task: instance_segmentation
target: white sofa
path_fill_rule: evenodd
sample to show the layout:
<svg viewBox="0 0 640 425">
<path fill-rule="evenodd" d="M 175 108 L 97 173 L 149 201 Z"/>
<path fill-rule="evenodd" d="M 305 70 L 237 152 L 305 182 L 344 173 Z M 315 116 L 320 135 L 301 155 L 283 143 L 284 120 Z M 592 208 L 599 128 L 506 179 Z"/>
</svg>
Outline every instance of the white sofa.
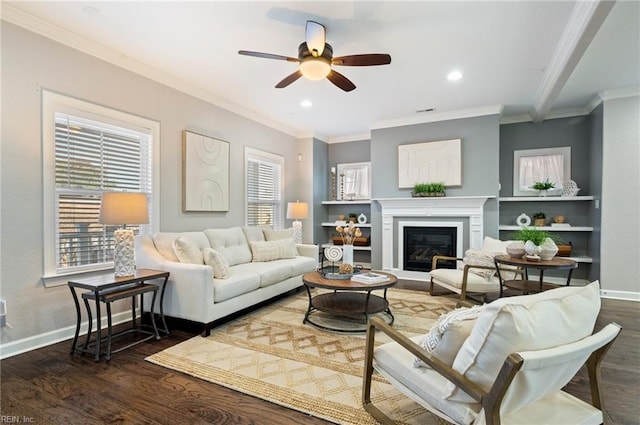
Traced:
<svg viewBox="0 0 640 425">
<path fill-rule="evenodd" d="M 209 335 L 213 322 L 217 320 L 289 291 L 302 285 L 302 275 L 317 268 L 318 256 L 318 246 L 290 243 L 294 253 L 287 258 L 258 262 L 259 256 L 254 256 L 252 250 L 258 246 L 267 247 L 271 244 L 289 236 L 285 231 L 275 231 L 261 227 L 233 227 L 224 229 L 208 229 L 203 231 L 175 233 L 160 232 L 154 235 L 138 235 L 135 241 L 136 267 L 157 269 L 170 272 L 163 304 L 165 316 L 190 320 L 204 325 L 203 336 Z M 173 245 L 177 239 L 205 252 L 207 247 L 222 255 L 227 264 L 228 278 L 214 278 L 214 267 L 204 264 L 201 259 L 200 264 L 179 261 Z M 156 312 L 159 312 L 159 303 L 156 303 Z M 144 305 L 147 312 L 150 306 Z M 216 276 L 220 275 L 217 268 Z"/>
</svg>

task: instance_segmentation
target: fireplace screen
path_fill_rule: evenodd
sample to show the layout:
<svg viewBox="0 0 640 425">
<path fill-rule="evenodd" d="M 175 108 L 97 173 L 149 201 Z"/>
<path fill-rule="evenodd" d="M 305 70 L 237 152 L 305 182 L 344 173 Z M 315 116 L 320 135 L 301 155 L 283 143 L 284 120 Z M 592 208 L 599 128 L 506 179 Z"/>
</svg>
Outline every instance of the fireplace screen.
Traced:
<svg viewBox="0 0 640 425">
<path fill-rule="evenodd" d="M 454 227 L 404 227 L 403 239 L 404 243 L 403 250 L 403 269 L 410 271 L 423 271 L 427 272 L 431 270 L 433 257 L 437 255 L 456 257 L 457 249 L 456 243 L 457 237 L 457 229 Z M 438 267 L 456 269 L 456 261 L 438 261 Z"/>
</svg>

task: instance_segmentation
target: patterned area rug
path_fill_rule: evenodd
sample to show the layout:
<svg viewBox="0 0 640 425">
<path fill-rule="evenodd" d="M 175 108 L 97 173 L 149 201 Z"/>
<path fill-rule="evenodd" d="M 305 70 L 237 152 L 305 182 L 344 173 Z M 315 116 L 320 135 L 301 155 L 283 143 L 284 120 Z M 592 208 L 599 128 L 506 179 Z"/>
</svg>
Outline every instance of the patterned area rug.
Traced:
<svg viewBox="0 0 640 425">
<path fill-rule="evenodd" d="M 336 333 L 322 330 L 302 322 L 308 303 L 306 292 L 301 293 L 273 304 L 214 329 L 208 338 L 198 336 L 148 357 L 147 361 L 209 381 L 293 409 L 340 424 L 373 424 L 378 423 L 361 407 L 361 392 L 364 358 L 364 334 Z M 441 314 L 455 308 L 455 300 L 445 297 L 430 297 L 427 293 L 390 288 L 387 294 L 395 320 L 393 327 L 409 336 L 424 334 Z M 442 424 L 441 420 L 399 392 L 376 373 L 372 388 L 372 401 L 401 424 Z M 390 340 L 378 332 L 375 343 L 382 344 Z"/>
</svg>

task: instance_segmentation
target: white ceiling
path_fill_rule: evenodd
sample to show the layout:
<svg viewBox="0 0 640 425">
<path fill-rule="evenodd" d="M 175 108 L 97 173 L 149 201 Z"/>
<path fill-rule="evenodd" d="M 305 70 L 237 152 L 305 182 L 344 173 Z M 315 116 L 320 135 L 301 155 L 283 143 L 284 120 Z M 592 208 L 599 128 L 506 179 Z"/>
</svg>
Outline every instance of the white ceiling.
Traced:
<svg viewBox="0 0 640 425">
<path fill-rule="evenodd" d="M 395 2 L 325 1 L 277 2 L 214 1 L 204 2 L 20 2 L 2 2 L 2 18 L 201 98 L 237 112 L 298 137 L 316 136 L 328 141 L 367 138 L 372 128 L 431 121 L 444 118 L 502 111 L 503 120 L 522 120 L 527 113 L 537 120 L 562 114 L 589 113 L 598 93 L 637 94 L 640 83 L 640 1 L 623 1 L 616 3 L 573 1 L 431 1 Z M 296 69 L 295 63 L 237 55 L 237 50 L 251 50 L 297 57 L 297 47 L 304 39 L 304 25 L 309 18 L 326 25 L 327 42 L 333 46 L 335 56 L 365 53 L 389 53 L 393 63 L 382 67 L 335 67 L 356 84 L 357 89 L 347 94 L 326 80 L 315 82 L 302 78 L 282 90 L 273 86 Z M 448 82 L 446 74 L 455 68 L 465 74 L 461 81 Z M 310 109 L 299 106 L 306 98 L 314 104 Z M 436 112 L 415 112 L 432 107 Z"/>
</svg>

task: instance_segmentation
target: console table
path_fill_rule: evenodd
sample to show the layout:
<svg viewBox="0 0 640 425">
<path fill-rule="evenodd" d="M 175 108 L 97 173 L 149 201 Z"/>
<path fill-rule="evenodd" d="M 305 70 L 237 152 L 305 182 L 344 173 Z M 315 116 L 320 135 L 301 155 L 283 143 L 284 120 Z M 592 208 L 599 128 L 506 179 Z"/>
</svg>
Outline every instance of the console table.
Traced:
<svg viewBox="0 0 640 425">
<path fill-rule="evenodd" d="M 155 337 L 159 339 L 158 331 L 155 325 L 154 308 L 156 294 L 158 287 L 152 284 L 145 284 L 146 280 L 163 279 L 160 300 L 160 316 L 163 326 L 161 330 L 165 335 L 169 333 L 164 316 L 163 305 L 164 294 L 169 276 L 169 272 L 149 269 L 138 269 L 133 276 L 116 277 L 111 273 L 83 279 L 69 281 L 68 285 L 72 294 L 76 309 L 77 321 L 75 333 L 71 349 L 71 353 L 76 351 L 89 352 L 95 355 L 95 361 L 99 362 L 102 340 L 102 320 L 100 303 L 104 302 L 107 306 L 108 318 L 108 334 L 106 360 L 109 360 L 111 353 L 111 338 L 133 330 L 141 331 L 139 328 L 133 328 L 113 335 L 111 331 L 111 321 L 110 302 L 120 299 L 132 298 L 132 316 L 135 327 L 135 296 L 140 295 L 141 299 L 140 308 L 142 317 L 143 311 L 142 297 L 146 293 L 153 292 L 153 300 L 150 312 L 154 331 L 147 337 L 126 346 L 114 352 L 127 348 Z M 89 321 L 89 328 L 84 346 L 81 348 L 77 347 L 81 323 L 81 310 L 76 290 L 76 288 L 90 290 L 82 294 Z M 91 343 L 92 317 L 88 300 L 95 300 L 97 326 L 95 342 Z M 90 350 L 90 345 L 94 345 L 94 351 Z M 149 335 L 149 331 L 142 331 Z"/>
</svg>

